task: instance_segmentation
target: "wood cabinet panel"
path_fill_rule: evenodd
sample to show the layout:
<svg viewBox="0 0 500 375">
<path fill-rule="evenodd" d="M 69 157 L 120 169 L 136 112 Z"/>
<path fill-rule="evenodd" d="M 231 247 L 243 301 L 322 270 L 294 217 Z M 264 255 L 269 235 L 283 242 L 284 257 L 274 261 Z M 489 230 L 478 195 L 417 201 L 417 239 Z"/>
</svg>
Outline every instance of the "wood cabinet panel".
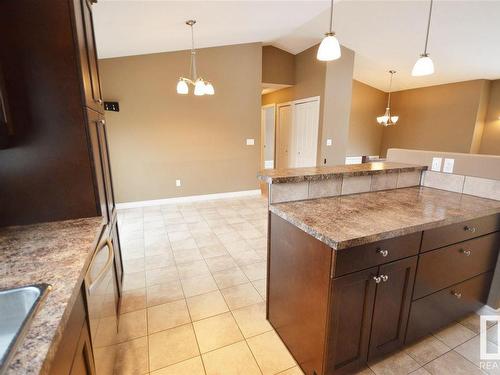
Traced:
<svg viewBox="0 0 500 375">
<path fill-rule="evenodd" d="M 493 273 L 487 272 L 433 294 L 412 302 L 411 307 L 406 338 L 407 343 L 411 342 L 428 334 L 472 312 L 476 311 L 486 303 Z"/>
<path fill-rule="evenodd" d="M 487 234 L 500 230 L 500 215 L 496 214 L 446 226 L 425 231 L 424 231 L 422 239 L 421 252 L 423 252 L 439 248 Z"/>
<path fill-rule="evenodd" d="M 115 216 L 113 220 L 110 235 L 110 240 L 112 243 L 114 249 L 115 259 L 116 279 L 117 277 L 118 291 L 121 298 L 122 287 L 123 281 L 123 263 L 122 259 L 120 241 L 118 228 L 118 224 Z"/>
<path fill-rule="evenodd" d="M 330 318 L 327 339 L 328 356 L 326 360 L 326 374 L 349 373 L 364 364 L 368 357 L 368 348 L 375 296 L 376 284 L 373 278 L 378 274 L 378 267 L 361 271 L 334 279 L 332 284 L 330 314 Z"/>
<path fill-rule="evenodd" d="M 306 375 L 323 374 L 324 347 L 330 284 L 330 277 L 332 249 L 274 214 L 270 214 L 269 270 L 268 291 L 268 319 L 284 342 Z"/>
<path fill-rule="evenodd" d="M 337 277 L 349 273 L 368 268 L 418 254 L 421 240 L 422 233 L 419 232 L 408 235 L 380 241 L 347 249 L 338 251 L 336 256 L 335 275 Z"/>
<path fill-rule="evenodd" d="M 107 205 L 107 210 L 110 221 L 116 216 L 116 207 L 112 179 L 110 160 L 109 151 L 109 146 L 107 134 L 107 126 L 105 121 L 102 115 L 98 123 L 99 145 L 101 155 L 100 155 L 102 162 L 104 179 L 105 189 L 105 194 Z"/>
<path fill-rule="evenodd" d="M 497 257 L 500 244 L 500 232 L 494 233 L 425 253 L 420 256 L 419 267 L 416 278 L 414 294 L 413 299 L 417 299 L 472 277 L 490 270 L 495 267 Z"/>
<path fill-rule="evenodd" d="M 84 101 L 86 106 L 100 113 L 104 113 L 103 103 L 99 76 L 98 69 L 97 55 L 94 38 L 94 29 L 93 25 L 91 4 L 90 0 L 72 0 L 74 11 L 74 26 L 77 32 L 75 36 L 79 57 L 79 64 L 81 71 L 81 78 Z"/>
<path fill-rule="evenodd" d="M 87 323 L 85 322 L 79 337 L 77 349 L 74 358 L 71 370 L 69 375 L 95 375 L 94 362 L 91 343 Z"/>
<path fill-rule="evenodd" d="M 391 352 L 398 348 L 404 344 L 405 336 L 409 313 L 417 263 L 417 257 L 416 256 L 384 265 L 379 267 L 379 276 L 387 280 L 380 282 L 377 286 L 370 343 L 369 358 L 372 359 Z"/>
</svg>

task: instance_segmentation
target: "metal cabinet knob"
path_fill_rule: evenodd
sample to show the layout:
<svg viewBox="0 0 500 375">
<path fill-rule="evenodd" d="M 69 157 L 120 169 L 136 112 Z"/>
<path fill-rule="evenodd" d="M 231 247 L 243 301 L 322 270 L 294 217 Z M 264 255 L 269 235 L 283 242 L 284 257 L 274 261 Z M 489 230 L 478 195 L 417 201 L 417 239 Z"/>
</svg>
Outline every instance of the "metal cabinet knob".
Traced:
<svg viewBox="0 0 500 375">
<path fill-rule="evenodd" d="M 471 251 L 470 250 L 460 249 L 460 252 L 466 256 L 469 257 L 471 255 Z"/>
<path fill-rule="evenodd" d="M 106 120 L 102 119 L 100 121 L 99 119 L 99 124 L 104 125 L 105 125 L 105 121 Z"/>
<path fill-rule="evenodd" d="M 373 279 L 377 285 L 378 284 L 382 281 L 382 278 L 379 276 L 374 276 Z"/>
<path fill-rule="evenodd" d="M 380 276 L 383 282 L 387 282 L 389 278 L 389 276 L 387 275 L 382 275 Z"/>
<path fill-rule="evenodd" d="M 95 102 L 99 104 L 102 104 L 103 102 L 103 100 L 101 99 L 95 99 Z"/>
<path fill-rule="evenodd" d="M 459 292 L 455 291 L 451 291 L 452 296 L 453 295 L 458 299 L 460 299 L 462 296 L 463 295 Z"/>
<path fill-rule="evenodd" d="M 466 231 L 470 231 L 468 232 L 474 233 L 476 232 L 476 228 L 474 227 L 469 226 L 465 226 L 464 229 Z"/>
<path fill-rule="evenodd" d="M 389 253 L 388 250 L 382 249 L 377 249 L 377 253 L 381 254 L 383 257 L 387 257 Z"/>
</svg>

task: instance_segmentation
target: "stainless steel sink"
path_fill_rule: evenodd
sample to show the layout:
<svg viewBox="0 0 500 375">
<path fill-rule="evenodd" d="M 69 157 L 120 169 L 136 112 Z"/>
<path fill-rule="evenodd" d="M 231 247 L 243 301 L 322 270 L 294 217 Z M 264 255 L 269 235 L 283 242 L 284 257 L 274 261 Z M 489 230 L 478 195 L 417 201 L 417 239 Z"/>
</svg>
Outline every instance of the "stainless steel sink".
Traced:
<svg viewBox="0 0 500 375">
<path fill-rule="evenodd" d="M 0 290 L 0 375 L 7 369 L 10 356 L 14 353 L 16 345 L 22 338 L 33 316 L 45 295 L 50 288 L 49 284 L 38 284 L 28 286 L 4 290 Z"/>
</svg>

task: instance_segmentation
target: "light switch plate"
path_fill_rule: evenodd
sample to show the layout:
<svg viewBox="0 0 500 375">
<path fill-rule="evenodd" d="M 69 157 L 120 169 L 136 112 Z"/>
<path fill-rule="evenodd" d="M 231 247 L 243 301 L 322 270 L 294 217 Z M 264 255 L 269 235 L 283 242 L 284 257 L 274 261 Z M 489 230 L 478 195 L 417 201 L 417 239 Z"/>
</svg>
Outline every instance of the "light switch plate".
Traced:
<svg viewBox="0 0 500 375">
<path fill-rule="evenodd" d="M 180 187 L 181 185 L 181 180 L 180 179 L 176 179 L 176 187 Z"/>
<path fill-rule="evenodd" d="M 442 158 L 435 157 L 432 159 L 432 163 L 431 170 L 434 171 L 439 171 L 441 170 Z"/>
<path fill-rule="evenodd" d="M 453 173 L 454 165 L 454 159 L 445 158 L 444 161 L 443 168 L 443 172 L 448 173 Z"/>
<path fill-rule="evenodd" d="M 246 145 L 251 146 L 251 145 L 255 145 L 255 139 L 246 139 Z"/>
<path fill-rule="evenodd" d="M 326 146 L 332 146 L 333 140 L 331 139 L 327 139 L 326 142 Z"/>
</svg>

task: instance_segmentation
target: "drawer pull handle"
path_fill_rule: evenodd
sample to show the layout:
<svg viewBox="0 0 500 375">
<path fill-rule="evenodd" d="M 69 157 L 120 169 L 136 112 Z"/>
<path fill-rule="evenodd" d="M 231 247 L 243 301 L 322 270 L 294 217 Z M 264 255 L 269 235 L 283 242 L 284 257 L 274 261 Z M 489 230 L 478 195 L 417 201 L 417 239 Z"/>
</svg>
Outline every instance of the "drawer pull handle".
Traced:
<svg viewBox="0 0 500 375">
<path fill-rule="evenodd" d="M 460 299 L 462 296 L 463 295 L 459 292 L 453 291 L 451 291 L 452 296 L 453 295 L 458 299 Z"/>
<path fill-rule="evenodd" d="M 383 282 L 387 282 L 389 278 L 389 276 L 387 275 L 382 275 L 380 276 Z"/>
<path fill-rule="evenodd" d="M 464 254 L 465 256 L 469 257 L 471 255 L 471 251 L 470 250 L 460 249 L 460 252 Z"/>
<path fill-rule="evenodd" d="M 476 228 L 475 227 L 465 226 L 464 229 L 466 231 L 470 231 L 468 232 L 474 233 L 476 232 Z"/>
<path fill-rule="evenodd" d="M 377 249 L 377 253 L 381 254 L 383 257 L 387 257 L 389 253 L 388 250 L 380 249 L 381 248 Z"/>
<path fill-rule="evenodd" d="M 382 281 L 382 278 L 379 276 L 374 276 L 373 279 L 377 285 L 378 284 Z"/>
</svg>

